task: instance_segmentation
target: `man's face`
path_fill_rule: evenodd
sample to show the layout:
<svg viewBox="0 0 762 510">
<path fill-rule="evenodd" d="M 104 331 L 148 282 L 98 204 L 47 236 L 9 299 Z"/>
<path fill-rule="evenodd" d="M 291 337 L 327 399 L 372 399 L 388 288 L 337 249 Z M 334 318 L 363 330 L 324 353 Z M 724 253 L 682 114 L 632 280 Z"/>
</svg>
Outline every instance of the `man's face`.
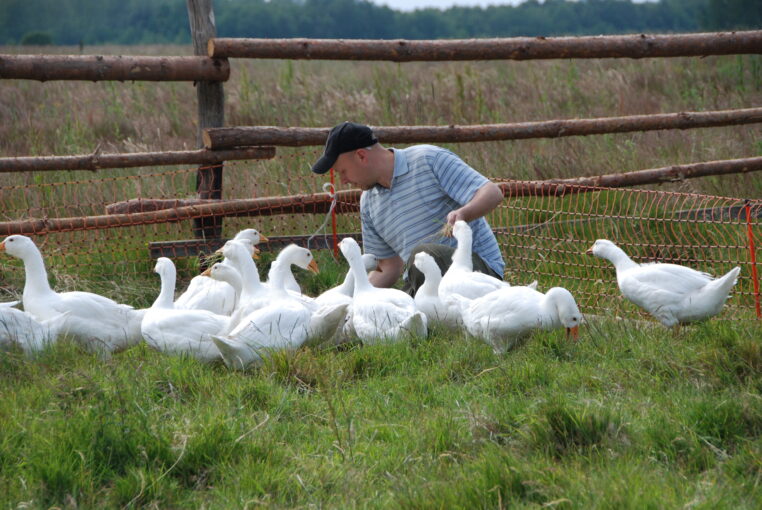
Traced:
<svg viewBox="0 0 762 510">
<path fill-rule="evenodd" d="M 363 149 L 342 153 L 337 159 L 333 167 L 334 171 L 338 174 L 342 185 L 350 184 L 358 187 L 363 190 L 371 189 L 376 183 L 368 166 L 367 151 Z"/>
</svg>

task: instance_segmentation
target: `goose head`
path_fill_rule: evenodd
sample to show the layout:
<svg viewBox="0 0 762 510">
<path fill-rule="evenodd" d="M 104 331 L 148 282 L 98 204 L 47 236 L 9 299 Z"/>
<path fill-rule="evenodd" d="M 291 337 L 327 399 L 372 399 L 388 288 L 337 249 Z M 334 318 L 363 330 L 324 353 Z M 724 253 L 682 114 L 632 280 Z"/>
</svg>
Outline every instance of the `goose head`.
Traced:
<svg viewBox="0 0 762 510">
<path fill-rule="evenodd" d="M 154 268 L 154 272 L 158 274 L 163 278 L 174 274 L 176 270 L 173 262 L 169 258 L 165 257 L 159 257 L 156 263 Z"/>
<path fill-rule="evenodd" d="M 552 308 L 554 307 L 557 320 L 562 326 L 566 328 L 567 338 L 570 336 L 576 340 L 578 336 L 578 329 L 582 319 L 582 315 L 573 296 L 567 289 L 560 287 L 555 287 L 546 292 L 546 297 Z"/>
<path fill-rule="evenodd" d="M 362 257 L 361 252 L 359 245 L 356 240 L 350 237 L 342 239 L 339 244 L 339 248 L 344 256 L 348 261 Z"/>
<path fill-rule="evenodd" d="M 219 251 L 224 257 L 232 260 L 237 263 L 241 262 L 248 256 L 252 256 L 253 252 L 253 246 L 248 239 L 243 239 L 239 240 L 228 240 Z"/>
<path fill-rule="evenodd" d="M 363 262 L 366 272 L 369 272 L 375 270 L 382 272 L 378 267 L 378 258 L 376 255 L 369 253 L 364 253 L 362 257 Z"/>
<path fill-rule="evenodd" d="M 439 267 L 434 259 L 429 253 L 424 252 L 420 252 L 415 255 L 414 260 L 414 264 L 426 277 L 426 279 L 429 279 L 429 275 L 435 276 L 438 271 L 441 277 L 441 271 Z"/>
<path fill-rule="evenodd" d="M 22 235 L 12 235 L 5 238 L 5 239 L 0 245 L 0 251 L 4 251 L 9 255 L 18 258 L 23 259 L 29 254 L 39 251 L 35 244 L 29 237 Z"/>
<path fill-rule="evenodd" d="M 595 256 L 600 258 L 609 259 L 621 250 L 612 242 L 608 240 L 604 239 L 597 239 L 594 243 L 586 252 L 586 254 Z"/>
<path fill-rule="evenodd" d="M 200 274 L 203 276 L 209 277 L 215 280 L 225 282 L 235 286 L 235 282 L 240 286 L 241 277 L 239 272 L 234 267 L 221 263 L 216 263 Z"/>
<path fill-rule="evenodd" d="M 472 231 L 468 223 L 462 220 L 459 220 L 454 223 L 452 231 L 453 236 L 460 241 L 462 239 L 470 238 L 472 234 Z"/>
<path fill-rule="evenodd" d="M 294 265 L 310 271 L 316 274 L 319 273 L 319 269 L 310 250 L 305 248 L 300 247 L 294 244 L 290 244 L 283 249 L 278 255 L 275 262 L 279 264 L 284 264 L 287 266 Z"/>
<path fill-rule="evenodd" d="M 255 229 L 249 228 L 250 229 L 245 229 L 237 233 L 233 240 L 242 241 L 248 241 L 251 245 L 252 252 L 252 256 L 258 260 L 260 251 L 256 246 L 261 242 L 267 242 L 270 240 L 268 238 Z"/>
</svg>

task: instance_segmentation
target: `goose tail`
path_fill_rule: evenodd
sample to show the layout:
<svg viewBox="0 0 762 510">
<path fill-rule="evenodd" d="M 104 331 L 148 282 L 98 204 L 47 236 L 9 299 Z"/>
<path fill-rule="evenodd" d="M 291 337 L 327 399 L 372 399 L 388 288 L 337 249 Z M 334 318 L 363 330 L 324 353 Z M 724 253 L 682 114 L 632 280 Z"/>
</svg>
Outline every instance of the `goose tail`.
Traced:
<svg viewBox="0 0 762 510">
<path fill-rule="evenodd" d="M 248 345 L 237 341 L 231 338 L 217 335 L 211 335 L 212 340 L 219 350 L 222 356 L 224 363 L 230 368 L 239 370 L 243 370 L 249 365 L 254 362 L 261 361 L 261 358 L 255 350 Z"/>
<path fill-rule="evenodd" d="M 733 287 L 737 282 L 738 277 L 741 268 L 737 266 L 726 274 L 708 283 L 706 287 L 706 290 L 716 294 L 717 296 L 721 296 L 724 303 Z"/>
</svg>

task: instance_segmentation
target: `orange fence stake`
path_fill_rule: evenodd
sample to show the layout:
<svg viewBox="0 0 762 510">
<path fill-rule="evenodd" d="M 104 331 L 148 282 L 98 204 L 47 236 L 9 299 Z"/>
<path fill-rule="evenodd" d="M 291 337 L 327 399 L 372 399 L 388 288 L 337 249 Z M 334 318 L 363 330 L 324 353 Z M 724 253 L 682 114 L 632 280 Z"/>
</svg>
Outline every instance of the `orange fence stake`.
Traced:
<svg viewBox="0 0 762 510">
<path fill-rule="evenodd" d="M 333 241 L 333 250 L 334 258 L 338 260 L 338 251 L 337 226 L 336 207 L 332 207 L 331 210 L 332 227 Z M 335 184 L 334 171 L 332 167 L 330 170 L 330 181 L 332 190 L 331 192 L 335 199 Z"/>
<path fill-rule="evenodd" d="M 762 310 L 760 304 L 760 292 L 758 276 L 756 264 L 756 254 L 751 219 L 751 209 L 749 201 L 747 199 L 745 206 L 747 225 L 747 233 L 749 244 L 751 268 L 755 300 L 756 318 L 762 318 Z"/>
</svg>

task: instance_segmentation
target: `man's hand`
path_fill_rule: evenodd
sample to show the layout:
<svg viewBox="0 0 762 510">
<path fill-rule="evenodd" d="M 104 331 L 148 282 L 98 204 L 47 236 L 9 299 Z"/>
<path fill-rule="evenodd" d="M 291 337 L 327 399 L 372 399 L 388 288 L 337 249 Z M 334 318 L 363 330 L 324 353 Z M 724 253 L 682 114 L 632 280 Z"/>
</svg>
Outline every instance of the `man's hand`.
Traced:
<svg viewBox="0 0 762 510">
<path fill-rule="evenodd" d="M 456 221 L 461 220 L 468 222 L 472 221 L 485 215 L 491 211 L 500 204 L 503 199 L 503 193 L 499 186 L 492 181 L 479 188 L 470 201 L 461 208 L 451 211 L 447 216 L 447 223 L 453 225 Z"/>
</svg>

